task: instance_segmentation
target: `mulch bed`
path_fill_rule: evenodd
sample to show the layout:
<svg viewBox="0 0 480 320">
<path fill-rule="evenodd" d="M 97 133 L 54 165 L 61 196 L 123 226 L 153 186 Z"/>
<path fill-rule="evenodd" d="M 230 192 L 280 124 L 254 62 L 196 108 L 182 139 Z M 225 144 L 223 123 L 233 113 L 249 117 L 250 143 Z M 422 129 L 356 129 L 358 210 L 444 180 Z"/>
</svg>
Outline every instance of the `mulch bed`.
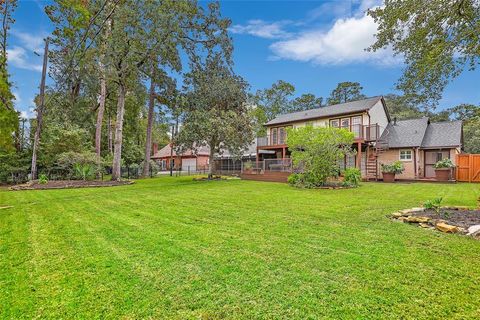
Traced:
<svg viewBox="0 0 480 320">
<path fill-rule="evenodd" d="M 429 228 L 448 233 L 453 233 L 464 234 L 480 240 L 480 209 L 473 209 L 466 207 L 442 207 L 437 211 L 433 209 L 415 208 L 401 210 L 390 215 L 392 219 L 404 222 L 404 223 L 415 224 L 423 228 Z"/>
<path fill-rule="evenodd" d="M 412 216 L 422 216 L 427 217 L 433 220 L 442 220 L 449 224 L 453 225 L 467 229 L 469 227 L 473 225 L 480 225 L 480 210 L 470 210 L 454 208 L 441 208 L 438 214 L 434 209 L 428 209 L 422 212 L 413 213 Z"/>
<path fill-rule="evenodd" d="M 99 181 L 95 180 L 91 181 L 75 180 L 53 180 L 48 182 L 45 184 L 41 184 L 37 181 L 27 183 L 10 187 L 10 190 L 33 190 L 56 189 L 78 188 L 97 187 L 104 187 L 119 186 L 133 184 L 133 181 Z"/>
</svg>

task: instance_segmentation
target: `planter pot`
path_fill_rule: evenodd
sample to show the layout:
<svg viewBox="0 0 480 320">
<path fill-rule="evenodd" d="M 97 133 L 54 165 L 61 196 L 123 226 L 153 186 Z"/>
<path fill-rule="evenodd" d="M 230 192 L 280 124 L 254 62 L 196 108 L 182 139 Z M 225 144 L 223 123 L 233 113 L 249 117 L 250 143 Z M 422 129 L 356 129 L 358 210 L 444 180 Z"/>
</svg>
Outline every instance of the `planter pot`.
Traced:
<svg viewBox="0 0 480 320">
<path fill-rule="evenodd" d="M 383 177 L 383 181 L 385 182 L 392 183 L 395 181 L 395 173 L 392 173 L 382 172 Z"/>
<path fill-rule="evenodd" d="M 448 181 L 450 178 L 451 168 L 438 168 L 436 169 L 435 170 L 436 180 L 441 181 Z"/>
</svg>

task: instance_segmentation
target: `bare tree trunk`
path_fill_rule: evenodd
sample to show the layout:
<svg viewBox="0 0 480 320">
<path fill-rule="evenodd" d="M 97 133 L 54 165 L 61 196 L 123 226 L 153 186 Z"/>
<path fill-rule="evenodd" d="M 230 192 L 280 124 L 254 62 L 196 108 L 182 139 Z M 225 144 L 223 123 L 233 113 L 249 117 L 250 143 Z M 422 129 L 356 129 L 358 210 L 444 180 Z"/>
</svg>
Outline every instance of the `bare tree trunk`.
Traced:
<svg viewBox="0 0 480 320">
<path fill-rule="evenodd" d="M 126 91 L 124 83 L 120 83 L 118 90 L 117 115 L 115 126 L 114 154 L 113 159 L 112 177 L 112 181 L 121 181 L 121 156 L 122 152 L 123 132 L 123 122 L 125 107 L 125 99 Z"/>
<path fill-rule="evenodd" d="M 208 179 L 212 179 L 213 177 L 213 170 L 214 152 L 214 147 L 212 147 L 216 144 L 210 144 L 209 162 L 208 175 Z"/>
<path fill-rule="evenodd" d="M 45 82 L 47 65 L 48 57 L 48 49 L 49 39 L 47 38 L 45 42 L 45 47 L 43 61 L 43 65 L 41 81 L 40 88 L 40 98 L 39 105 L 37 109 L 37 121 L 32 153 L 31 172 L 31 180 L 35 180 L 37 176 L 37 155 L 40 142 L 40 137 L 43 119 L 44 104 L 45 98 Z"/>
<path fill-rule="evenodd" d="M 147 127 L 145 147 L 145 158 L 143 166 L 143 174 L 142 172 L 143 177 L 147 177 L 149 175 L 150 163 L 151 150 L 152 140 L 152 131 L 154 115 L 155 97 L 155 87 L 153 77 L 152 77 L 150 85 L 149 106 L 148 112 Z"/>
<path fill-rule="evenodd" d="M 108 150 L 110 154 L 113 152 L 112 136 L 112 132 L 111 127 L 112 127 L 111 118 L 111 114 L 109 111 L 108 118 Z"/>
<path fill-rule="evenodd" d="M 102 127 L 104 115 L 105 108 L 106 92 L 106 85 L 105 72 L 103 64 L 101 64 L 100 69 L 101 69 L 100 90 L 100 97 L 99 106 L 98 110 L 96 123 L 95 140 L 95 146 L 97 166 L 100 166 L 101 156 L 101 147 Z M 100 173 L 97 171 L 97 178 L 99 178 Z"/>
</svg>

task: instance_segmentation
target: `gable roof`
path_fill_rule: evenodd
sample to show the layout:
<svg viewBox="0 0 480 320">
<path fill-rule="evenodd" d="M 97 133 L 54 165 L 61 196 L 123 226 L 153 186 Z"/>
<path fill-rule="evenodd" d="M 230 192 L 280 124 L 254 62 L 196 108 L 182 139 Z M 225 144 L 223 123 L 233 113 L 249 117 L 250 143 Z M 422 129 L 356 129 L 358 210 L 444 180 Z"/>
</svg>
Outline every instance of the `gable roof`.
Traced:
<svg viewBox="0 0 480 320">
<path fill-rule="evenodd" d="M 361 100 L 321 107 L 305 111 L 302 111 L 279 115 L 274 119 L 266 123 L 265 125 L 271 125 L 291 122 L 312 119 L 327 117 L 346 114 L 357 112 L 361 112 L 366 111 L 372 108 L 378 101 L 383 99 L 382 95 L 373 97 Z"/>
<path fill-rule="evenodd" d="M 170 157 L 172 152 L 173 157 L 182 156 L 193 156 L 204 155 L 209 156 L 210 149 L 206 146 L 202 146 L 198 148 L 196 152 L 191 151 L 193 150 L 188 150 L 182 154 L 177 154 L 174 147 L 173 152 L 171 150 L 171 144 L 168 144 L 154 154 L 150 157 L 153 159 L 166 157 Z"/>
<path fill-rule="evenodd" d="M 381 140 L 387 141 L 389 148 L 412 147 L 417 147 L 421 146 L 424 137 L 427 129 L 429 120 L 426 116 L 422 118 L 397 121 L 395 125 L 391 122 L 388 124 L 382 135 Z"/>
<path fill-rule="evenodd" d="M 430 123 L 428 116 L 417 119 L 402 120 L 395 122 L 397 124 L 389 123 L 386 129 L 379 140 L 385 140 L 388 144 L 388 148 L 419 147 L 425 148 L 446 147 L 459 147 L 462 143 L 462 121 L 451 121 L 434 123 Z"/>
<path fill-rule="evenodd" d="M 431 123 L 428 127 L 424 138 L 421 146 L 424 148 L 445 147 L 456 146 L 460 146 L 462 142 L 462 121 L 447 121 L 445 122 Z"/>
</svg>

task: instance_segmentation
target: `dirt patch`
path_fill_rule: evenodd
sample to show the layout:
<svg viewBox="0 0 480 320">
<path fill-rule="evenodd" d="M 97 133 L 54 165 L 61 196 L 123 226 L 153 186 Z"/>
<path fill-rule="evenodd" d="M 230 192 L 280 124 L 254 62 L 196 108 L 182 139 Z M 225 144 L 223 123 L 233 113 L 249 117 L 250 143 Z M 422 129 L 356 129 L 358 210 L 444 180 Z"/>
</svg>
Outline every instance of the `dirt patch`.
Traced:
<svg viewBox="0 0 480 320">
<path fill-rule="evenodd" d="M 422 212 L 411 213 L 412 216 L 420 216 L 427 217 L 433 220 L 442 220 L 451 225 L 454 225 L 463 228 L 467 229 L 473 225 L 480 225 L 480 210 L 471 210 L 455 208 L 441 208 L 438 213 L 432 209 L 427 209 Z"/>
<path fill-rule="evenodd" d="M 75 180 L 53 180 L 41 185 L 38 181 L 35 181 L 20 185 L 10 187 L 10 190 L 33 190 L 56 189 L 78 188 L 95 187 L 106 187 L 126 185 L 133 184 L 133 181 L 99 181 L 95 180 L 91 181 Z"/>
</svg>

